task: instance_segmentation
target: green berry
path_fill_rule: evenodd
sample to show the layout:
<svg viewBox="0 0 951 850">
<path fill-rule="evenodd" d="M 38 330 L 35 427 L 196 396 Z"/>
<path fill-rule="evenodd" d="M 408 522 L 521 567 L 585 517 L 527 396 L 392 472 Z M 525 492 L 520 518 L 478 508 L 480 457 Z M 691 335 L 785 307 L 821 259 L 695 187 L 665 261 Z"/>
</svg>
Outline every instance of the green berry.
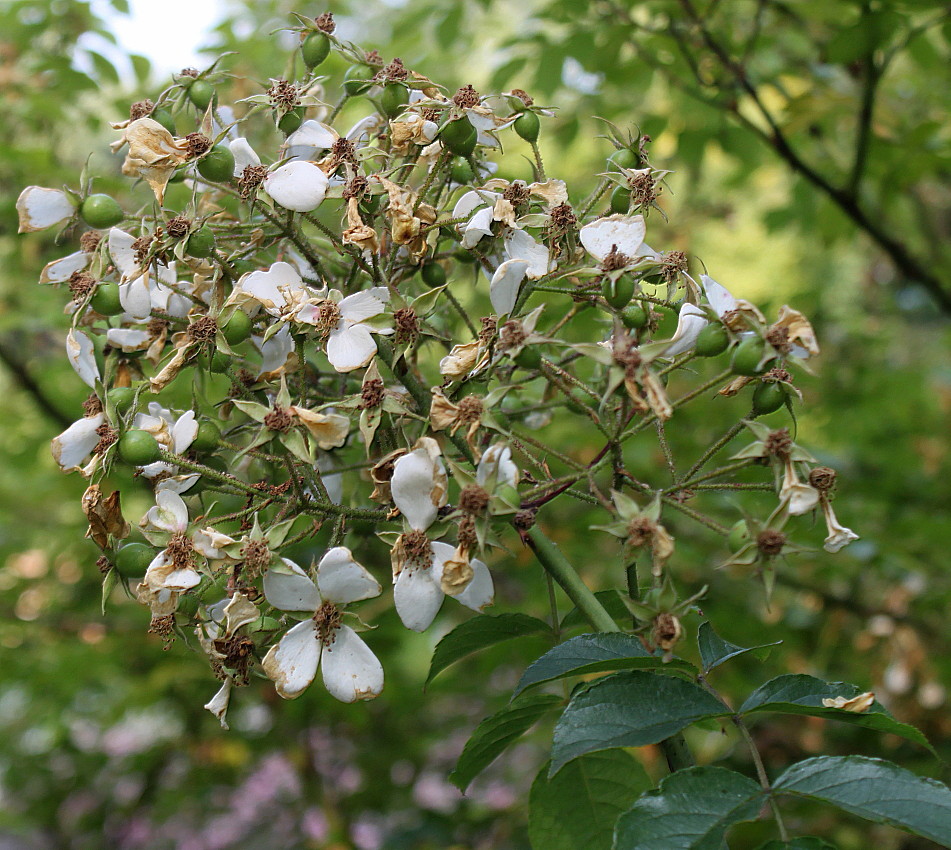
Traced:
<svg viewBox="0 0 951 850">
<path fill-rule="evenodd" d="M 735 349 L 732 362 L 732 370 L 734 374 L 745 376 L 755 376 L 762 373 L 765 369 L 762 363 L 765 352 L 765 342 L 758 336 L 754 335 L 741 341 Z"/>
<path fill-rule="evenodd" d="M 788 396 L 785 388 L 780 382 L 769 381 L 767 382 L 760 382 L 754 390 L 752 398 L 752 405 L 753 413 L 758 416 L 769 414 L 781 408 L 785 403 Z"/>
<path fill-rule="evenodd" d="M 163 108 L 155 108 L 149 117 L 161 124 L 167 130 L 174 135 L 176 134 L 176 126 L 174 118 L 171 112 Z"/>
<path fill-rule="evenodd" d="M 206 110 L 211 103 L 215 95 L 215 91 L 212 85 L 204 80 L 197 79 L 188 86 L 187 95 L 192 104 L 202 111 Z"/>
<path fill-rule="evenodd" d="M 475 149 L 477 142 L 478 134 L 474 126 L 465 118 L 459 118 L 443 126 L 440 132 L 439 137 L 444 147 L 452 153 L 461 157 L 469 157 Z"/>
<path fill-rule="evenodd" d="M 99 193 L 88 196 L 82 203 L 80 207 L 80 215 L 87 224 L 96 229 L 106 229 L 114 226 L 123 220 L 125 214 L 116 200 L 108 195 Z"/>
<path fill-rule="evenodd" d="M 221 327 L 222 334 L 230 345 L 236 345 L 246 340 L 251 334 L 252 323 L 250 318 L 247 313 L 240 309 L 235 311 L 232 315 Z"/>
<path fill-rule="evenodd" d="M 285 135 L 289 135 L 299 129 L 303 121 L 304 111 L 303 107 L 297 107 L 284 114 L 278 121 L 278 127 Z"/>
<path fill-rule="evenodd" d="M 623 274 L 615 280 L 607 278 L 602 282 L 602 295 L 611 307 L 619 311 L 629 304 L 636 288 L 636 282 L 630 274 Z"/>
<path fill-rule="evenodd" d="M 719 323 L 712 323 L 705 326 L 698 335 L 695 345 L 695 353 L 702 357 L 714 357 L 724 352 L 729 345 L 730 338 L 725 326 Z"/>
<path fill-rule="evenodd" d="M 200 421 L 195 439 L 192 442 L 190 449 L 200 453 L 211 452 L 217 447 L 221 437 L 220 429 L 214 421 L 204 419 Z"/>
<path fill-rule="evenodd" d="M 737 552 L 750 542 L 750 532 L 746 521 L 741 519 L 736 522 L 732 527 L 728 536 L 728 546 L 732 552 Z"/>
<path fill-rule="evenodd" d="M 209 181 L 222 183 L 231 181 L 234 172 L 235 164 L 234 156 L 229 148 L 223 145 L 217 145 L 209 150 L 202 158 L 198 160 L 197 169 L 200 175 Z"/>
<path fill-rule="evenodd" d="M 107 398 L 115 407 L 117 413 L 122 414 L 129 410 L 132 406 L 135 398 L 135 391 L 130 387 L 115 387 L 107 391 Z"/>
<path fill-rule="evenodd" d="M 160 459 L 160 446 L 152 434 L 143 430 L 134 429 L 126 432 L 121 436 L 118 442 L 118 449 L 119 457 L 126 463 L 137 466 L 147 465 Z"/>
<path fill-rule="evenodd" d="M 530 370 L 540 369 L 541 365 L 541 354 L 537 346 L 527 345 L 521 349 L 515 357 L 514 362 L 523 369 Z"/>
<path fill-rule="evenodd" d="M 349 67 L 345 73 L 343 83 L 343 87 L 346 94 L 352 97 L 362 94 L 369 90 L 372 84 L 368 79 L 373 76 L 372 71 L 365 65 L 356 64 Z"/>
<path fill-rule="evenodd" d="M 380 104 L 383 114 L 389 118 L 394 118 L 400 114 L 408 103 L 409 99 L 409 93 L 406 87 L 399 83 L 391 83 L 385 86 L 380 97 Z"/>
<path fill-rule="evenodd" d="M 630 148 L 622 148 L 615 151 L 609 158 L 610 162 L 619 167 L 627 169 L 632 169 L 637 167 L 639 163 L 639 157 Z"/>
<path fill-rule="evenodd" d="M 447 277 L 445 270 L 439 263 L 432 261 L 427 263 L 422 267 L 421 276 L 424 282 L 429 286 L 433 288 L 439 287 L 446 283 Z"/>
<path fill-rule="evenodd" d="M 147 544 L 138 542 L 131 542 L 121 547 L 114 556 L 113 564 L 119 575 L 125 578 L 137 578 L 144 575 L 148 567 L 157 555 L 157 551 Z"/>
<path fill-rule="evenodd" d="M 646 326 L 649 318 L 648 312 L 643 305 L 638 302 L 624 309 L 621 315 L 622 321 L 627 328 L 632 329 L 640 329 Z"/>
<path fill-rule="evenodd" d="M 517 134 L 523 139 L 528 142 L 533 143 L 537 141 L 540 130 L 540 122 L 536 113 L 528 111 L 524 111 L 514 122 L 514 128 Z"/>
<path fill-rule="evenodd" d="M 613 213 L 623 214 L 629 211 L 631 200 L 631 191 L 625 186 L 617 186 L 612 192 L 610 198 L 610 208 Z"/>
<path fill-rule="evenodd" d="M 475 180 L 475 172 L 471 164 L 464 157 L 454 157 L 450 167 L 450 176 L 452 181 L 458 184 L 464 185 L 469 184 Z"/>
<path fill-rule="evenodd" d="M 94 310 L 104 316 L 111 316 L 121 314 L 123 310 L 119 295 L 120 293 L 118 284 L 110 282 L 100 282 L 97 286 L 90 300 L 90 304 Z"/>
<path fill-rule="evenodd" d="M 330 41 L 326 34 L 318 32 L 311 32 L 304 40 L 301 45 L 301 52 L 302 58 L 307 68 L 311 70 L 323 63 L 329 54 L 330 50 Z"/>
<path fill-rule="evenodd" d="M 215 248 L 215 239 L 213 231 L 208 226 L 202 226 L 191 234 L 188 238 L 186 245 L 186 250 L 189 255 L 199 258 L 206 258 L 213 255 Z"/>
</svg>

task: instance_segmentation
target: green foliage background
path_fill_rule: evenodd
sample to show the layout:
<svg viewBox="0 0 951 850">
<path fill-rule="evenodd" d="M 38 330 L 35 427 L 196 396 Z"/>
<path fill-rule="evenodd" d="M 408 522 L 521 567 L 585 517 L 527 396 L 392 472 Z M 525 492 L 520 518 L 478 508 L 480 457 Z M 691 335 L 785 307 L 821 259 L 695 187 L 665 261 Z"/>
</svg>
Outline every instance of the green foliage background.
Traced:
<svg viewBox="0 0 951 850">
<path fill-rule="evenodd" d="M 951 679 L 947 632 L 951 502 L 948 220 L 951 25 L 938 2 L 775 3 L 595 2 L 581 14 L 572 1 L 412 0 L 402 6 L 365 0 L 334 6 L 341 34 L 450 85 L 473 83 L 480 91 L 520 87 L 559 111 L 543 128 L 541 149 L 550 173 L 574 181 L 599 172 L 610 149 L 596 116 L 651 135 L 653 163 L 673 170 L 662 205 L 671 223 L 651 217 L 648 238 L 687 250 L 734 293 L 774 310 L 787 301 L 813 318 L 824 351 L 816 375 L 799 381 L 806 397 L 798 424 L 803 441 L 840 472 L 839 514 L 863 539 L 835 557 L 822 553 L 819 527 L 809 540 L 817 549 L 783 564 L 771 608 L 754 581 L 713 571 L 725 554 L 720 541 L 677 526 L 677 577 L 686 591 L 711 584 L 703 612 L 726 638 L 740 645 L 784 641 L 765 661 L 746 655 L 717 672 L 720 689 L 739 702 L 762 680 L 786 672 L 810 673 L 872 689 L 900 720 L 920 726 L 944 758 L 951 756 L 946 690 Z M 0 71 L 5 101 L 0 133 L 0 389 L 0 832 L 33 847 L 375 847 L 528 847 L 527 790 L 545 758 L 551 727 L 542 727 L 490 768 L 463 799 L 445 778 L 479 719 L 501 708 L 525 665 L 549 646 L 538 636 L 488 651 L 446 671 L 423 693 L 432 646 L 464 615 L 448 609 L 432 634 L 407 634 L 383 614 L 375 645 L 387 671 L 386 694 L 371 705 L 341 706 L 316 688 L 289 704 L 259 683 L 243 692 L 230 734 L 200 707 L 215 689 L 201 660 L 146 636 L 144 610 L 117 592 L 104 619 L 94 547 L 82 540 L 81 479 L 60 474 L 49 455 L 48 440 L 76 417 L 84 394 L 64 358 L 62 294 L 34 284 L 42 264 L 66 252 L 49 235 L 17 237 L 14 201 L 22 186 L 74 184 L 90 150 L 100 191 L 119 190 L 118 161 L 107 154 L 108 121 L 124 118 L 129 102 L 162 90 L 143 57 L 132 57 L 136 80 L 122 79 L 107 59 L 85 48 L 84 32 L 110 36 L 85 2 L 20 0 L 0 5 Z M 771 772 L 810 754 L 884 755 L 911 769 L 948 780 L 925 750 L 860 729 L 792 719 L 763 721 L 754 730 Z M 291 43 L 269 32 L 288 23 L 289 2 L 232 5 L 232 16 L 214 33 L 214 52 L 241 50 L 226 61 L 238 92 L 280 73 Z M 551 531 L 594 588 L 619 582 L 615 544 L 577 506 L 552 519 Z M 511 554 L 491 565 L 500 583 L 496 609 L 547 616 L 547 588 L 529 553 L 510 539 Z M 813 831 L 844 848 L 923 848 L 935 845 L 802 804 Z M 719 435 L 748 400 L 720 399 L 678 432 L 686 457 Z M 716 726 L 690 739 L 701 760 L 749 768 L 734 739 Z M 745 59 L 746 77 L 737 79 L 699 34 L 691 13 L 700 15 L 711 39 Z M 730 845 L 746 849 L 771 836 L 758 823 L 738 828 Z M 665 773 L 658 751 L 647 747 L 636 753 L 654 782 Z M 577 439 L 556 424 L 545 432 L 557 448 Z M 753 86 L 777 125 L 765 123 L 746 87 Z M 378 547 L 366 546 L 365 557 L 384 570 Z M 777 129 L 800 164 L 777 147 Z M 896 266 L 894 242 L 906 251 Z"/>
</svg>

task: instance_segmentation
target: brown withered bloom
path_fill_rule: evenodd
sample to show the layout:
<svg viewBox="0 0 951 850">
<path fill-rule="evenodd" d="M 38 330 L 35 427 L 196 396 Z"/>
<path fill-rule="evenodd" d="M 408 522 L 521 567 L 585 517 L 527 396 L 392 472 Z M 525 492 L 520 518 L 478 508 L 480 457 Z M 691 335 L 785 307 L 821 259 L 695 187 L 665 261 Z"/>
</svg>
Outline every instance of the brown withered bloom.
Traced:
<svg viewBox="0 0 951 850">
<path fill-rule="evenodd" d="M 135 102 L 130 105 L 130 119 L 134 121 L 140 118 L 150 116 L 155 107 L 154 102 L 147 98 L 143 100 Z"/>
<path fill-rule="evenodd" d="M 186 154 L 190 158 L 196 158 L 207 152 L 211 148 L 212 144 L 211 139 L 199 132 L 188 133 L 184 138 Z"/>
<path fill-rule="evenodd" d="M 179 215 L 171 219 L 166 226 L 168 235 L 172 238 L 176 239 L 180 239 L 188 235 L 191 225 L 191 220 L 184 216 Z"/>
<path fill-rule="evenodd" d="M 294 424 L 294 418 L 288 410 L 276 404 L 271 411 L 263 418 L 263 424 L 271 430 L 282 433 L 289 431 Z"/>
<path fill-rule="evenodd" d="M 92 253 L 96 251 L 102 239 L 102 235 L 96 231 L 88 231 L 83 233 L 80 239 L 80 248 L 85 253 Z"/>
<path fill-rule="evenodd" d="M 810 471 L 808 479 L 809 484 L 821 493 L 828 494 L 835 488 L 836 484 L 837 474 L 835 470 L 826 466 L 816 467 Z"/>
<path fill-rule="evenodd" d="M 300 105 L 300 91 L 297 86 L 284 79 L 272 79 L 271 84 L 266 93 L 273 107 L 285 113 L 290 111 Z"/>
<path fill-rule="evenodd" d="M 214 340 L 218 327 L 216 320 L 213 317 L 205 315 L 198 318 L 191 322 L 187 328 L 188 337 L 193 341 L 199 343 L 205 343 Z"/>
<path fill-rule="evenodd" d="M 458 89 L 452 99 L 454 104 L 461 108 L 470 108 L 479 105 L 481 97 L 479 93 L 470 83 Z"/>
<path fill-rule="evenodd" d="M 331 34 L 336 30 L 336 25 L 333 19 L 333 13 L 329 12 L 325 12 L 316 18 L 314 22 L 317 29 L 326 34 Z"/>
<path fill-rule="evenodd" d="M 76 301 L 81 301 L 91 292 L 97 283 L 96 279 L 87 273 L 78 271 L 72 273 L 68 281 L 68 287 L 70 292 Z"/>
<path fill-rule="evenodd" d="M 601 271 L 608 272 L 622 269 L 630 264 L 630 258 L 626 255 L 619 251 L 616 243 L 605 256 L 601 264 Z"/>
<path fill-rule="evenodd" d="M 757 549 L 767 558 L 774 557 L 780 554 L 786 542 L 786 536 L 783 532 L 773 529 L 766 529 L 759 533 L 756 542 Z"/>
<path fill-rule="evenodd" d="M 267 177 L 268 171 L 267 167 L 262 165 L 248 165 L 244 169 L 237 182 L 240 196 L 243 200 L 248 200 Z"/>
</svg>

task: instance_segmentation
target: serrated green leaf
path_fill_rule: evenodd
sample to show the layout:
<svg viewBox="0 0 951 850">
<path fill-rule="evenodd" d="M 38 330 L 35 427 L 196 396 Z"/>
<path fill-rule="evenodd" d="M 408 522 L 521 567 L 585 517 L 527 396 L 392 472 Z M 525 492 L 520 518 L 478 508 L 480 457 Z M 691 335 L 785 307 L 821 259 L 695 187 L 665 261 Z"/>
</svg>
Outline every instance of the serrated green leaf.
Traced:
<svg viewBox="0 0 951 850">
<path fill-rule="evenodd" d="M 704 672 L 706 673 L 728 660 L 745 653 L 778 645 L 783 642 L 779 641 L 753 647 L 741 647 L 724 640 L 718 636 L 709 622 L 705 622 L 700 625 L 698 633 L 698 644 Z"/>
<path fill-rule="evenodd" d="M 657 791 L 644 794 L 617 822 L 614 850 L 721 850 L 726 833 L 734 824 L 756 819 L 763 803 L 763 789 L 751 779 L 728 769 L 716 767 L 696 767 L 679 771 L 665 778 Z"/>
<path fill-rule="evenodd" d="M 640 794 L 652 787 L 652 782 L 637 759 L 623 750 L 611 750 L 587 755 L 574 761 L 552 778 L 548 778 L 548 765 L 543 766 L 531 788 L 529 804 L 529 839 L 534 850 L 611 850 L 615 825 L 619 815 L 626 810 Z"/>
<path fill-rule="evenodd" d="M 871 821 L 891 825 L 937 842 L 943 846 L 951 846 L 951 789 L 935 780 L 920 777 L 887 761 L 859 756 L 820 756 L 797 763 L 784 772 L 773 784 L 774 791 L 824 801 Z"/>
<path fill-rule="evenodd" d="M 680 659 L 673 659 L 666 664 L 661 656 L 651 654 L 636 636 L 618 633 L 584 634 L 570 639 L 550 650 L 530 665 L 522 676 L 513 693 L 513 698 L 531 686 L 567 676 L 628 669 L 692 669 L 692 665 Z"/>
<path fill-rule="evenodd" d="M 835 708 L 827 708 L 822 705 L 822 700 L 841 696 L 850 699 L 862 693 L 862 689 L 852 684 L 840 682 L 828 682 L 803 674 L 787 674 L 769 681 L 752 693 L 738 710 L 740 714 L 750 714 L 758 712 L 777 712 L 824 717 L 881 732 L 894 734 L 916 743 L 934 752 L 929 742 L 921 732 L 912 726 L 899 722 L 878 702 L 874 702 L 866 713 L 857 713 Z"/>
<path fill-rule="evenodd" d="M 557 772 L 569 761 L 589 752 L 619 747 L 640 746 L 656 743 L 675 734 L 697 720 L 729 714 L 729 709 L 708 693 L 692 682 L 642 671 L 629 671 L 606 677 L 576 695 L 564 712 L 555 729 L 552 753 L 552 773 Z"/>
<path fill-rule="evenodd" d="M 482 720 L 466 744 L 455 768 L 448 777 L 463 793 L 475 777 L 546 713 L 562 703 L 562 699 L 554 695 L 543 694 L 526 696 L 511 703 L 498 712 Z"/>
<path fill-rule="evenodd" d="M 520 613 L 509 613 L 497 615 L 479 615 L 463 623 L 441 639 L 435 648 L 428 676 L 424 687 L 428 685 L 439 672 L 464 657 L 478 650 L 506 641 L 533 634 L 550 632 L 550 626 L 542 620 Z"/>
</svg>

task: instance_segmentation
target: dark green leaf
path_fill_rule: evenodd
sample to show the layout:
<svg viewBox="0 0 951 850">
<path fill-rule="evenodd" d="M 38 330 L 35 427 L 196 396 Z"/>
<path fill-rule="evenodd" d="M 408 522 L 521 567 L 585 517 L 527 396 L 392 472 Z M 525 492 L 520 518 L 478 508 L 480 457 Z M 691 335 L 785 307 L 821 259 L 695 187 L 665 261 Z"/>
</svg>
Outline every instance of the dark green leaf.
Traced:
<svg viewBox="0 0 951 850">
<path fill-rule="evenodd" d="M 841 696 L 850 699 L 862 693 L 861 689 L 852 684 L 839 682 L 828 682 L 803 674 L 787 674 L 769 681 L 752 693 L 739 709 L 740 714 L 768 711 L 824 717 L 886 733 L 894 734 L 934 751 L 923 734 L 912 726 L 899 722 L 878 702 L 873 703 L 867 713 L 857 713 L 835 708 L 827 708 L 822 705 L 822 700 Z"/>
<path fill-rule="evenodd" d="M 798 837 L 787 843 L 779 840 L 773 840 L 759 846 L 756 850 L 836 850 L 838 849 L 834 846 L 821 839 L 813 837 Z"/>
<path fill-rule="evenodd" d="M 623 750 L 612 750 L 587 755 L 574 761 L 552 778 L 548 778 L 548 765 L 543 766 L 532 786 L 529 802 L 529 840 L 535 850 L 611 850 L 615 825 L 619 815 L 628 809 L 640 794 L 652 787 L 652 782 L 637 759 Z"/>
<path fill-rule="evenodd" d="M 624 624 L 626 628 L 632 621 L 631 613 L 624 603 L 624 598 L 616 588 L 595 593 L 596 598 L 612 617 L 615 621 Z M 563 618 L 560 625 L 563 630 L 574 628 L 580 626 L 590 626 L 584 616 L 577 608 L 572 608 Z"/>
<path fill-rule="evenodd" d="M 756 782 L 736 772 L 718 767 L 697 767 L 679 771 L 665 778 L 657 791 L 645 794 L 617 822 L 614 850 L 720 850 L 724 838 L 730 827 L 737 823 L 754 819 L 758 816 L 763 800 L 763 790 Z"/>
<path fill-rule="evenodd" d="M 483 719 L 467 743 L 449 779 L 463 792 L 477 775 L 546 713 L 562 702 L 562 698 L 554 695 L 541 694 L 526 696 L 513 702 L 495 714 Z"/>
<path fill-rule="evenodd" d="M 781 641 L 746 648 L 738 646 L 724 640 L 718 636 L 709 622 L 705 622 L 700 625 L 698 632 L 698 644 L 704 672 L 708 672 L 731 658 L 748 652 L 778 645 Z"/>
<path fill-rule="evenodd" d="M 800 762 L 790 767 L 773 785 L 774 791 L 822 800 L 871 821 L 892 825 L 947 846 L 951 845 L 951 789 L 934 780 L 917 776 L 887 761 L 859 756 L 836 757 L 821 756 Z"/>
<path fill-rule="evenodd" d="M 458 660 L 476 651 L 498 643 L 532 634 L 551 631 L 548 624 L 536 618 L 520 613 L 509 613 L 495 616 L 485 615 L 477 616 L 463 623 L 439 641 L 435 649 L 426 685 L 441 671 Z"/>
<path fill-rule="evenodd" d="M 570 639 L 550 650 L 528 667 L 515 689 L 513 696 L 537 684 L 566 676 L 627 669 L 665 668 L 690 669 L 691 665 L 679 659 L 675 659 L 665 665 L 662 656 L 651 655 L 636 636 L 618 633 L 584 634 Z"/>
<path fill-rule="evenodd" d="M 569 761 L 589 752 L 619 747 L 641 746 L 658 742 L 676 733 L 697 720 L 728 714 L 729 710 L 711 695 L 691 682 L 641 671 L 630 671 L 606 677 L 575 696 L 560 719 L 555 729 L 552 754 L 552 773 L 556 772 Z"/>
</svg>

